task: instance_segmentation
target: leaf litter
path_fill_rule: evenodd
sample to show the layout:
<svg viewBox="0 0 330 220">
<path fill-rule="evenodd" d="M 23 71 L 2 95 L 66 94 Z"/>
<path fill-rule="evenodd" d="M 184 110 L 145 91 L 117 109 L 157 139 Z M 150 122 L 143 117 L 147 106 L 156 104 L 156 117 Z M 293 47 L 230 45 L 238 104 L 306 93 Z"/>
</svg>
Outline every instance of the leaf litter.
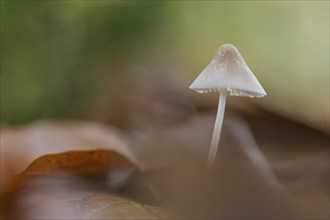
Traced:
<svg viewBox="0 0 330 220">
<path fill-rule="evenodd" d="M 318 219 L 327 217 L 329 201 L 328 197 L 329 157 L 328 151 L 329 137 L 325 134 L 300 123 L 271 112 L 251 102 L 244 100 L 229 102 L 227 117 L 224 122 L 221 151 L 212 170 L 206 172 L 204 168 L 215 112 L 214 99 L 200 101 L 189 93 L 164 80 L 159 80 L 155 77 L 153 82 L 132 87 L 133 92 L 144 94 L 154 90 L 154 95 L 138 96 L 142 98 L 117 99 L 121 106 L 127 106 L 121 111 L 113 106 L 119 104 L 115 102 L 96 117 L 103 119 L 99 122 L 92 122 L 98 119 L 91 114 L 88 118 L 91 122 L 85 121 L 58 122 L 52 121 L 35 123 L 22 128 L 7 128 L 1 131 L 1 204 L 1 212 L 7 218 L 27 219 L 32 218 L 51 218 L 62 219 L 75 218 L 96 219 L 100 218 L 113 219 L 153 219 L 186 218 L 196 219 L 205 218 L 234 218 L 238 219 L 251 218 L 296 218 Z M 119 96 L 130 97 L 122 91 Z M 157 108 L 152 104 L 157 100 Z M 156 112 L 165 112 L 159 116 Z M 147 82 L 149 78 L 140 81 Z"/>
</svg>

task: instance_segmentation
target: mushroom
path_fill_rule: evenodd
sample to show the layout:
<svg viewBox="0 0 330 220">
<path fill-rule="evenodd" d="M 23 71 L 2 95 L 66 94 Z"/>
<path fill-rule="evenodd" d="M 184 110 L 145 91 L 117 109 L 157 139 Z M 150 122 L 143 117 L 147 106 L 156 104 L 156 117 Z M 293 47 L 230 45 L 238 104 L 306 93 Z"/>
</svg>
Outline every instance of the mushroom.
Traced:
<svg viewBox="0 0 330 220">
<path fill-rule="evenodd" d="M 266 95 L 266 93 L 261 85 L 247 65 L 237 49 L 232 44 L 225 44 L 220 46 L 213 59 L 194 81 L 189 88 L 201 93 L 214 92 L 218 91 L 220 93 L 217 114 L 212 137 L 210 148 L 207 159 L 206 167 L 209 168 L 213 165 L 216 157 L 224 115 L 226 100 L 227 96 L 246 96 L 251 98 L 254 97 L 262 97 Z"/>
</svg>

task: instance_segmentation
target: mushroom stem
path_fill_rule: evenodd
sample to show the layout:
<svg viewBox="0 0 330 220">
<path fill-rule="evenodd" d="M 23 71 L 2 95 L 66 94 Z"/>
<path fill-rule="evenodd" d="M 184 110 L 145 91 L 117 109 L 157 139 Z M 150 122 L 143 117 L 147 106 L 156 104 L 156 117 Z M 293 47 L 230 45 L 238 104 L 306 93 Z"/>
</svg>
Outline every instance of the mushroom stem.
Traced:
<svg viewBox="0 0 330 220">
<path fill-rule="evenodd" d="M 209 169 L 213 166 L 217 153 L 220 137 L 223 121 L 227 96 L 229 92 L 221 90 L 223 91 L 220 91 L 219 101 L 217 113 L 215 123 L 210 147 L 207 159 L 206 168 Z"/>
</svg>

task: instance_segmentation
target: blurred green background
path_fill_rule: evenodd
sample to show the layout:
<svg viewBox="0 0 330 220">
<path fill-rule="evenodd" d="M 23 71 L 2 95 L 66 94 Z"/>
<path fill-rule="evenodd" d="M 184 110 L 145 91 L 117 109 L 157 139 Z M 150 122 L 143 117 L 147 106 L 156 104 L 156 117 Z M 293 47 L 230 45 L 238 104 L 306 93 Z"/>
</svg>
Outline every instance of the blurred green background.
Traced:
<svg viewBox="0 0 330 220">
<path fill-rule="evenodd" d="M 163 73 L 181 82 L 183 86 L 188 87 L 192 81 L 208 63 L 219 46 L 225 43 L 232 43 L 237 47 L 269 95 L 258 101 L 268 108 L 321 128 L 327 128 L 329 121 L 329 1 L 148 1 L 1 1 L 1 124 L 20 124 L 43 118 L 60 118 L 67 117 L 80 108 L 100 91 L 116 84 L 115 77 L 135 66 L 147 69 L 146 74 Z"/>
</svg>

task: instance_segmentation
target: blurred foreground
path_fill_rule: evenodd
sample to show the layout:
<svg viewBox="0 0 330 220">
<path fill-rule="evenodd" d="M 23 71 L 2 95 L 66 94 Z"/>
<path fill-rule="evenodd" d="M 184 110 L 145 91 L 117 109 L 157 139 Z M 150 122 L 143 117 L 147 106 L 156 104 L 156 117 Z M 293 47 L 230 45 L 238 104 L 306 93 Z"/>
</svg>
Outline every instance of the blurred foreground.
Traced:
<svg viewBox="0 0 330 220">
<path fill-rule="evenodd" d="M 214 121 L 216 104 L 212 98 L 201 101 L 198 96 L 184 93 L 176 86 L 160 76 L 152 78 L 141 79 L 141 84 L 127 80 L 119 81 L 122 86 L 130 85 L 130 91 L 122 91 L 118 97 L 112 97 L 111 105 L 98 108 L 99 112 L 95 114 L 108 124 L 85 121 L 47 121 L 36 123 L 20 128 L 7 127 L 1 130 L 1 178 L 2 212 L 6 219 L 13 218 L 21 219 L 50 218 L 62 219 L 73 218 L 95 219 L 100 218 L 115 219 L 136 218 L 159 219 L 181 218 L 256 219 L 327 219 L 329 211 L 329 136 L 306 125 L 269 112 L 247 99 L 233 98 L 229 99 L 220 146 L 216 163 L 212 170 L 205 170 L 205 162 Z"/>
</svg>

